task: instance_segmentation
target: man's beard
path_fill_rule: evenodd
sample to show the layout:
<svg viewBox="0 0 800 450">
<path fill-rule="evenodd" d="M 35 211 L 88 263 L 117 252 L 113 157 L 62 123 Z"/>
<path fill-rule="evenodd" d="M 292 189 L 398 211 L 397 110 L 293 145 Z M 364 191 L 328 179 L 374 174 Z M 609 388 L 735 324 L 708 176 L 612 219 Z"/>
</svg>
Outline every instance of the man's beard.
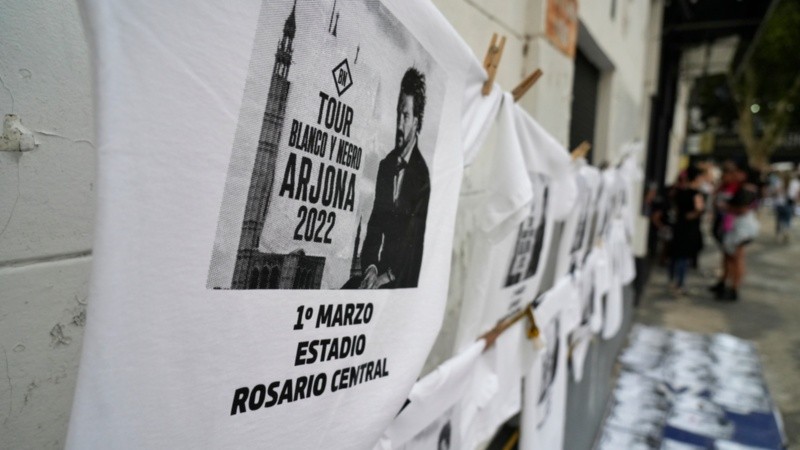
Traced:
<svg viewBox="0 0 800 450">
<path fill-rule="evenodd" d="M 402 133 L 401 131 L 397 131 L 396 134 L 396 140 L 395 138 L 396 144 L 396 148 L 402 150 L 405 146 L 406 141 L 405 137 Z"/>
<path fill-rule="evenodd" d="M 404 135 L 401 131 L 397 131 L 395 139 L 396 144 L 396 148 L 401 151 L 405 151 L 408 145 L 413 141 L 414 137 L 414 133 L 413 131 L 407 135 Z"/>
</svg>

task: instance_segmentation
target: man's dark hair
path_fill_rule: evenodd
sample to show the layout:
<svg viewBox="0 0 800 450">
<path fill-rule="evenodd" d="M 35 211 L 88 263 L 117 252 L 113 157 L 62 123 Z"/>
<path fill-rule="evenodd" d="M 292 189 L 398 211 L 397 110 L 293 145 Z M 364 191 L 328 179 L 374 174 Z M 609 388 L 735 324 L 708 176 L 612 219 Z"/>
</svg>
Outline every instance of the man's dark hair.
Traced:
<svg viewBox="0 0 800 450">
<path fill-rule="evenodd" d="M 426 96 L 425 91 L 426 87 L 425 82 L 425 76 L 416 69 L 412 67 L 406 71 L 401 82 L 400 96 L 409 95 L 413 96 L 413 115 L 418 119 L 417 126 L 417 132 L 421 130 L 424 114 Z"/>
</svg>

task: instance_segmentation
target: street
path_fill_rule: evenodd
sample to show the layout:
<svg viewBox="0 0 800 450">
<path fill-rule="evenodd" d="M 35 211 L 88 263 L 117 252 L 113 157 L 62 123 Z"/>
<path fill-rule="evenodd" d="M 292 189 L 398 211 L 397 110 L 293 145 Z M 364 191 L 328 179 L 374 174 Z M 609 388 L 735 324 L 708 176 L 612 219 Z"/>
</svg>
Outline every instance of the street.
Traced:
<svg viewBox="0 0 800 450">
<path fill-rule="evenodd" d="M 782 414 L 791 449 L 800 449 L 800 325 L 800 301 L 796 298 L 800 288 L 800 279 L 797 275 L 800 258 L 800 227 L 795 222 L 788 245 L 775 239 L 772 210 L 762 209 L 759 215 L 761 226 L 760 237 L 747 248 L 747 270 L 738 302 L 717 302 L 706 288 L 715 282 L 714 274 L 720 263 L 720 253 L 715 243 L 707 237 L 698 270 L 691 271 L 687 281 L 690 296 L 676 299 L 669 293 L 666 268 L 657 267 L 652 270 L 651 277 L 644 291 L 641 304 L 636 313 L 636 320 L 641 323 L 698 332 L 723 332 L 756 342 L 760 352 L 769 389 Z"/>
</svg>

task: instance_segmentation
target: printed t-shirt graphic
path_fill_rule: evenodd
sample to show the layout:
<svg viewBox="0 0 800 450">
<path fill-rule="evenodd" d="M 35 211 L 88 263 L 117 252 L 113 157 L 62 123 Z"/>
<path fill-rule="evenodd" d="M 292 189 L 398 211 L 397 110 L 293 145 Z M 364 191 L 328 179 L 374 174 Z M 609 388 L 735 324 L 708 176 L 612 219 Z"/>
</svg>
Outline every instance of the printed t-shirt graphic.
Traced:
<svg viewBox="0 0 800 450">
<path fill-rule="evenodd" d="M 555 275 L 556 279 L 581 267 L 585 259 L 595 244 L 595 229 L 597 228 L 598 216 L 597 201 L 599 197 L 599 173 L 597 169 L 587 165 L 584 159 L 572 162 L 570 176 L 574 177 L 578 191 L 576 205 L 566 219 L 558 251 Z"/>
<path fill-rule="evenodd" d="M 483 71 L 471 51 L 429 1 L 246 0 L 234 3 L 176 0 L 159 4 L 126 0 L 85 0 L 83 5 L 96 55 L 99 201 L 89 317 L 67 444 L 67 448 L 371 448 L 403 405 L 439 329 L 445 304 L 457 197 L 465 160 L 461 116 L 469 71 Z M 422 247 L 415 242 L 419 233 L 409 231 L 408 247 L 422 248 L 421 266 L 416 282 L 393 269 L 384 287 L 417 286 L 413 289 L 339 290 L 369 268 L 361 262 L 376 202 L 380 165 L 395 148 L 411 149 L 406 167 L 380 187 L 401 199 L 416 176 L 410 172 L 418 153 L 427 168 L 430 186 Z M 410 67 L 425 77 L 425 108 L 415 95 L 400 95 Z M 234 277 L 239 257 L 251 266 Z M 378 278 L 389 273 L 379 252 Z M 383 251 L 390 231 L 382 231 Z"/>
<path fill-rule="evenodd" d="M 208 280 L 208 288 L 267 289 L 416 288 L 422 263 L 429 201 L 431 193 L 430 167 L 433 162 L 444 91 L 444 70 L 396 18 L 376 1 L 342 2 L 335 7 L 317 8 L 287 1 L 272 3 L 262 11 L 236 131 Z M 365 20 L 346 22 L 351 17 Z M 382 33 L 381 40 L 370 37 Z"/>
<path fill-rule="evenodd" d="M 607 169 L 600 172 L 600 182 L 598 190 L 597 210 L 598 212 L 598 223 L 595 230 L 596 234 L 595 238 L 601 242 L 605 242 L 608 237 L 610 220 L 613 218 L 613 204 L 612 197 L 616 184 L 616 180 L 612 169 Z"/>
<path fill-rule="evenodd" d="M 521 423 L 520 449 L 550 448 L 559 449 L 563 447 L 567 378 L 567 336 L 575 325 L 570 317 L 565 316 L 564 311 L 576 308 L 579 303 L 575 286 L 570 277 L 563 277 L 552 289 L 542 295 L 534 304 L 534 315 L 541 333 L 540 337 L 544 345 L 534 356 L 532 364 L 525 376 L 523 405 Z"/>
</svg>

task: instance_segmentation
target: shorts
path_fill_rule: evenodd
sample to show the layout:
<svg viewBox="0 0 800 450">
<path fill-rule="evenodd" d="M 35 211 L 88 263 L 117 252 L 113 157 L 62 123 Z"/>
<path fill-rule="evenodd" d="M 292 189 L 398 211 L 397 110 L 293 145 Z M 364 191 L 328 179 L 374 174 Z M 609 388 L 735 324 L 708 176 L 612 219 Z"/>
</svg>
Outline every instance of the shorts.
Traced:
<svg viewBox="0 0 800 450">
<path fill-rule="evenodd" d="M 737 216 L 733 223 L 732 229 L 723 235 L 723 251 L 728 255 L 733 255 L 738 247 L 751 243 L 758 234 L 760 227 L 759 223 L 752 210 L 740 216 Z"/>
</svg>

